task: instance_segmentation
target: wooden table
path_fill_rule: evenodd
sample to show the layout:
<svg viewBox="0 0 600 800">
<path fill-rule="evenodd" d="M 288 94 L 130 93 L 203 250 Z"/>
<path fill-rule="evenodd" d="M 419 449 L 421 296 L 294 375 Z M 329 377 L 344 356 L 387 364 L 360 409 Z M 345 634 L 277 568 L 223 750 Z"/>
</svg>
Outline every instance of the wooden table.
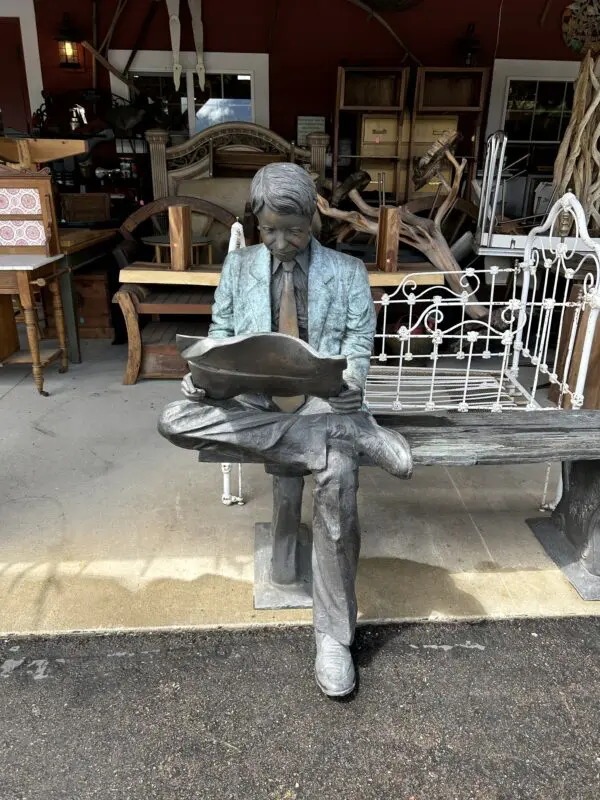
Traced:
<svg viewBox="0 0 600 800">
<path fill-rule="evenodd" d="M 157 264 L 168 264 L 170 260 L 170 237 L 166 234 L 160 234 L 141 238 L 142 242 L 147 245 L 155 247 L 155 259 Z M 194 264 L 199 264 L 199 251 L 204 247 L 208 247 L 208 262 L 212 265 L 213 256 L 212 243 L 211 239 L 200 235 L 192 234 L 192 259 Z M 166 258 L 162 259 L 163 251 L 166 251 Z"/>
<path fill-rule="evenodd" d="M 221 274 L 221 265 L 196 266 L 184 271 L 176 271 L 161 265 L 145 262 L 135 262 L 120 271 L 119 280 L 123 283 L 152 284 L 159 284 L 185 286 L 218 286 Z M 391 273 L 383 272 L 368 264 L 369 285 L 373 288 L 388 288 L 400 286 L 409 276 L 418 286 L 444 285 L 444 276 L 430 265 L 419 264 L 409 269 Z"/>
<path fill-rule="evenodd" d="M 69 360 L 74 363 L 81 363 L 81 355 L 77 311 L 73 275 L 76 271 L 105 259 L 114 242 L 117 235 L 117 228 L 100 230 L 90 229 L 59 229 L 60 249 L 64 259 L 61 264 L 60 287 L 64 309 L 64 314 L 67 337 L 67 347 Z"/>
<path fill-rule="evenodd" d="M 60 373 L 68 369 L 65 328 L 59 281 L 58 263 L 62 256 L 8 255 L 0 255 L 0 296 L 18 295 L 24 314 L 29 349 L 29 353 L 18 350 L 9 354 L 5 352 L 2 364 L 31 363 L 34 382 L 41 395 L 48 396 L 44 389 L 43 369 L 59 357 L 61 361 Z M 52 293 L 59 348 L 41 347 L 37 317 L 31 285 L 47 286 Z M 7 336 L 7 341 L 13 342 L 18 348 L 18 339 L 16 335 L 16 324 L 13 317 L 11 329 L 6 314 L 8 303 L 4 307 L 3 321 L 0 332 Z"/>
</svg>

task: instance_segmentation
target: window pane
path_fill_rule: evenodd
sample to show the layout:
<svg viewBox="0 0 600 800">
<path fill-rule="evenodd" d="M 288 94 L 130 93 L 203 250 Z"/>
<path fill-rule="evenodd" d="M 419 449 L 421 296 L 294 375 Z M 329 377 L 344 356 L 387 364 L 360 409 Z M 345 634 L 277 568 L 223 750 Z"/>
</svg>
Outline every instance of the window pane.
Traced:
<svg viewBox="0 0 600 800">
<path fill-rule="evenodd" d="M 535 173 L 552 174 L 556 157 L 558 153 L 559 144 L 553 145 L 534 145 L 532 148 L 532 155 L 530 161 L 530 172 Z"/>
<path fill-rule="evenodd" d="M 529 141 L 531 136 L 531 131 L 533 116 L 531 112 L 513 111 L 509 111 L 505 123 L 505 131 L 509 141 Z"/>
<path fill-rule="evenodd" d="M 565 92 L 566 86 L 565 82 L 544 81 L 540 81 L 538 87 L 538 94 L 537 98 L 536 111 L 541 111 L 551 112 L 561 111 L 564 107 Z"/>
<path fill-rule="evenodd" d="M 201 93 L 198 88 L 195 94 L 196 98 L 195 108 L 196 124 L 196 133 L 213 125 L 235 121 L 252 122 L 252 104 L 251 93 L 252 83 L 249 76 L 241 75 L 210 75 L 210 88 L 208 79 L 205 93 Z"/>
<path fill-rule="evenodd" d="M 537 87 L 537 81 L 510 81 L 509 90 L 509 94 L 507 104 L 507 110 L 512 111 L 532 111 L 535 106 L 535 102 Z"/>
<path fill-rule="evenodd" d="M 219 74 L 212 74 L 206 75 L 205 88 L 203 92 L 198 85 L 196 74 L 193 75 L 194 85 L 195 107 L 198 109 L 211 99 L 219 99 L 223 97 L 222 90 L 222 76 Z"/>
<path fill-rule="evenodd" d="M 570 82 L 567 85 L 566 89 L 565 106 L 567 110 L 571 111 L 573 106 L 574 92 L 574 83 Z"/>
<path fill-rule="evenodd" d="M 561 115 L 556 113 L 548 112 L 550 113 L 536 113 L 534 120 L 532 139 L 536 141 L 559 141 L 560 129 Z"/>
<path fill-rule="evenodd" d="M 571 113 L 567 113 L 563 115 L 562 119 L 560 135 L 560 140 L 562 141 L 567 129 L 571 119 Z"/>
<path fill-rule="evenodd" d="M 224 92 L 223 96 L 228 99 L 251 99 L 251 90 L 252 84 L 250 75 L 240 75 L 226 74 L 223 76 Z"/>
<path fill-rule="evenodd" d="M 149 99 L 149 113 L 154 116 L 156 124 L 163 126 L 172 131 L 188 131 L 188 119 L 187 114 L 188 104 L 185 77 L 182 78 L 179 90 L 175 90 L 172 75 L 151 75 L 143 74 L 133 76 L 133 83 L 140 92 Z"/>
<path fill-rule="evenodd" d="M 522 145 L 511 145 L 509 141 L 507 145 L 504 169 L 509 169 L 513 174 L 528 169 L 530 156 L 530 147 L 528 144 Z"/>
</svg>

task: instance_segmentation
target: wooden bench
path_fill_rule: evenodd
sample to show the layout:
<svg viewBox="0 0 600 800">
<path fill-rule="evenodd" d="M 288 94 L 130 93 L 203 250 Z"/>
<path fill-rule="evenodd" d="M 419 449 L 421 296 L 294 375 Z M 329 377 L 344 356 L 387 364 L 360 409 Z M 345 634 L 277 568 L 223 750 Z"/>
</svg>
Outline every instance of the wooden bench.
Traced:
<svg viewBox="0 0 600 800">
<path fill-rule="evenodd" d="M 179 356 L 175 345 L 177 333 L 194 336 L 207 336 L 215 289 L 208 287 L 191 287 L 180 286 L 162 291 L 152 290 L 148 286 L 124 284 L 114 296 L 123 313 L 128 333 L 128 361 L 123 380 L 124 385 L 134 385 L 140 377 L 153 378 L 181 378 L 187 370 L 186 364 Z M 181 315 L 204 318 L 182 323 L 159 320 L 160 315 Z M 140 315 L 152 315 L 153 321 L 144 328 L 140 328 Z"/>
<path fill-rule="evenodd" d="M 221 278 L 222 265 L 194 266 L 184 271 L 174 271 L 168 265 L 145 262 L 135 262 L 120 270 L 119 278 L 123 284 L 112 300 L 121 307 L 127 328 L 129 345 L 127 365 L 123 380 L 124 385 L 134 385 L 139 378 L 181 378 L 187 370 L 176 349 L 174 324 L 162 322 L 157 319 L 160 314 L 171 315 L 204 316 L 205 319 L 177 326 L 177 332 L 189 335 L 206 335 L 211 316 L 214 292 Z M 405 271 L 390 273 L 379 272 L 374 265 L 368 265 L 369 281 L 376 310 L 380 309 L 381 299 L 387 289 L 397 287 L 409 279 L 420 287 L 444 285 L 443 274 L 419 264 L 415 264 Z M 154 317 L 153 324 L 140 329 L 139 316 L 147 313 Z"/>
<path fill-rule="evenodd" d="M 561 568 L 584 599 L 600 599 L 600 415 L 597 411 L 520 410 L 500 413 L 462 413 L 388 414 L 374 415 L 380 425 L 399 430 L 409 442 L 416 467 L 428 465 L 461 466 L 519 464 L 562 461 L 563 495 L 552 515 L 528 522 L 548 554 Z M 234 453 L 220 445 L 211 451 L 199 451 L 199 461 L 211 463 L 236 461 Z M 260 553 L 257 541 L 255 574 L 265 574 L 264 552 Z M 310 599 L 299 602 L 297 587 L 292 587 L 290 606 L 297 604 L 308 606 Z M 361 466 L 372 466 L 367 458 L 361 458 Z M 246 458 L 247 463 L 266 463 L 258 459 Z M 280 596 L 286 590 L 277 589 L 280 595 L 278 605 L 286 605 Z"/>
</svg>

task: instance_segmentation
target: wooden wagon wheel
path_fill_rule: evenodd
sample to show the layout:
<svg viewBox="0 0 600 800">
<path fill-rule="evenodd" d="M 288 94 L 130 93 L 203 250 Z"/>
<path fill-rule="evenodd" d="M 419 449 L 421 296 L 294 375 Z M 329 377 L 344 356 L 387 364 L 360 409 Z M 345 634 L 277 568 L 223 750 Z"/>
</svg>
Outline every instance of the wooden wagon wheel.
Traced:
<svg viewBox="0 0 600 800">
<path fill-rule="evenodd" d="M 142 207 L 128 217 L 119 230 L 124 239 L 134 240 L 133 232 L 141 224 L 156 215 L 167 212 L 169 207 L 177 205 L 189 206 L 193 212 L 200 213 L 229 228 L 236 222 L 236 218 L 232 213 L 218 205 L 200 198 L 184 196 L 169 196 L 155 200 Z"/>
</svg>

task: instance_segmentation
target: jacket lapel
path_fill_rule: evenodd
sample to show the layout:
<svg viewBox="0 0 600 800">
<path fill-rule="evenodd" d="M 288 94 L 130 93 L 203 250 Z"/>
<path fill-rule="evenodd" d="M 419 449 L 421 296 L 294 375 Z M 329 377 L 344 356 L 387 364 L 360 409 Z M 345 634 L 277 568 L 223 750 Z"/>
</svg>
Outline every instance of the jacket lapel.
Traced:
<svg viewBox="0 0 600 800">
<path fill-rule="evenodd" d="M 271 300 L 270 295 L 271 273 L 271 255 L 265 246 L 261 245 L 256 251 L 255 257 L 249 266 L 248 280 L 246 286 L 242 285 L 242 289 L 245 293 L 245 297 L 241 298 L 242 302 L 247 304 L 252 315 L 257 332 L 271 332 Z"/>
<path fill-rule="evenodd" d="M 334 271 L 330 259 L 324 258 L 323 247 L 313 238 L 311 245 L 311 258 L 309 272 L 308 322 L 308 332 L 309 344 L 316 349 L 319 347 L 324 327 L 332 300 L 335 286 L 334 279 Z"/>
</svg>

